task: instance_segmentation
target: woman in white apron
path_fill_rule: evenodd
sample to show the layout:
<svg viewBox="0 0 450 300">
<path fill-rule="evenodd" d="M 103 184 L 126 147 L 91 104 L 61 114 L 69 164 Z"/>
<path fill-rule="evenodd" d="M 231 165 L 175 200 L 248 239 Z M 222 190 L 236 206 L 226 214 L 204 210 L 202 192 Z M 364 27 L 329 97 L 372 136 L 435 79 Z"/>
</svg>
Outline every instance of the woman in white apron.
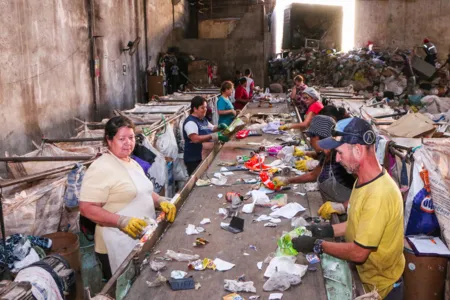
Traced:
<svg viewBox="0 0 450 300">
<path fill-rule="evenodd" d="M 325 152 L 318 146 L 317 142 L 321 139 L 331 136 L 332 129 L 336 123 L 334 119 L 328 116 L 320 115 L 313 118 L 310 126 L 305 134 L 310 137 L 311 145 L 317 154 L 319 162 L 314 169 L 300 176 L 290 178 L 282 177 L 275 177 L 273 181 L 276 186 L 285 186 L 289 184 L 294 184 L 312 182 L 317 181 L 321 195 L 327 202 L 320 208 L 318 214 L 325 218 L 329 219 L 332 213 L 336 212 L 341 213 L 345 213 L 345 206 L 350 197 L 355 179 L 352 175 L 347 173 L 346 170 L 335 160 L 336 154 L 329 151 Z M 296 150 L 296 155 L 299 156 L 305 155 L 304 151 Z"/>
<path fill-rule="evenodd" d="M 138 242 L 140 236 L 147 225 L 147 220 L 155 218 L 155 207 L 160 207 L 167 215 L 167 220 L 173 223 L 176 213 L 176 206 L 166 199 L 153 192 L 153 185 L 137 162 L 130 158 L 135 146 L 135 134 L 133 122 L 126 117 L 118 116 L 109 120 L 105 127 L 105 140 L 109 151 L 96 160 L 88 169 L 83 180 L 80 196 L 80 213 L 97 224 L 95 232 L 95 250 L 101 262 L 105 279 L 109 279 L 132 250 Z"/>
</svg>

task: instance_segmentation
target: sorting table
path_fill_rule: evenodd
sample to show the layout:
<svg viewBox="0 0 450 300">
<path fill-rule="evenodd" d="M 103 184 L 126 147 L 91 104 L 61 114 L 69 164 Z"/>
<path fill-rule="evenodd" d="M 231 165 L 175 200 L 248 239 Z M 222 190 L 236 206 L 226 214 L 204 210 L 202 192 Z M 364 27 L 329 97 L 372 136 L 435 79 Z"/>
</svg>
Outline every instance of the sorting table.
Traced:
<svg viewBox="0 0 450 300">
<path fill-rule="evenodd" d="M 237 192 L 243 195 L 252 189 L 252 184 L 234 184 L 240 178 L 249 179 L 258 177 L 258 174 L 242 171 L 235 171 L 233 175 L 228 176 L 227 184 L 233 184 L 229 186 L 216 186 L 194 187 L 178 213 L 175 221 L 165 233 L 156 245 L 150 255 L 150 259 L 164 255 L 168 249 L 178 252 L 190 254 L 198 254 L 201 259 L 206 258 L 214 259 L 219 258 L 236 265 L 230 270 L 222 272 L 208 269 L 201 271 L 188 270 L 188 262 L 167 261 L 167 269 L 160 272 L 169 280 L 171 271 L 176 270 L 181 270 L 186 272 L 201 284 L 201 288 L 197 290 L 172 291 L 168 285 L 151 288 L 147 286 L 146 281 L 154 281 L 157 273 L 153 271 L 147 266 L 136 279 L 127 295 L 126 299 L 216 299 L 220 299 L 231 292 L 224 290 L 224 279 L 236 279 L 245 273 L 245 281 L 253 281 L 257 294 L 240 292 L 238 293 L 245 298 L 254 295 L 259 295 L 263 299 L 269 299 L 269 294 L 279 292 L 264 292 L 263 286 L 267 279 L 263 276 L 268 264 L 263 264 L 261 271 L 257 267 L 257 263 L 264 260 L 271 253 L 277 250 L 277 239 L 286 231 L 292 231 L 291 220 L 284 219 L 275 227 L 264 227 L 264 222 L 251 222 L 262 214 L 270 215 L 270 208 L 256 206 L 253 214 L 239 213 L 239 217 L 245 220 L 244 231 L 235 235 L 220 228 L 220 222 L 229 222 L 230 218 L 223 220 L 222 216 L 217 214 L 219 208 L 229 206 L 225 199 L 226 192 Z M 212 178 L 215 172 L 220 172 L 221 167 L 217 164 L 223 162 L 231 162 L 236 160 L 236 156 L 249 155 L 250 151 L 242 148 L 258 148 L 258 146 L 247 145 L 248 142 L 274 141 L 278 136 L 263 133 L 263 136 L 248 137 L 241 140 L 233 139 L 222 147 L 204 174 L 199 174 L 199 178 Z M 308 271 L 302 279 L 302 283 L 283 292 L 283 300 L 296 299 L 327 299 L 324 280 L 320 264 L 316 264 L 318 271 L 312 272 Z M 297 188 L 282 192 L 287 194 L 289 202 L 297 202 L 307 209 L 304 213 L 316 217 L 318 209 L 323 202 L 319 192 L 310 192 L 303 196 L 294 193 L 304 191 L 303 185 L 299 184 Z M 290 113 L 292 109 L 285 103 L 274 104 L 271 108 L 266 103 L 260 108 L 257 103 L 248 103 L 245 113 L 255 114 L 260 113 Z M 206 231 L 197 235 L 188 235 L 184 232 L 189 223 L 203 227 Z M 198 236 L 210 241 L 206 246 L 194 247 L 193 243 Z M 210 218 L 212 223 L 205 225 L 199 224 L 203 218 Z M 276 158 L 269 157 L 265 160 L 269 163 Z M 162 251 L 158 254 L 153 254 L 157 250 Z M 307 263 L 303 261 L 297 260 L 297 263 Z M 223 194 L 222 198 L 218 198 L 218 194 Z"/>
</svg>

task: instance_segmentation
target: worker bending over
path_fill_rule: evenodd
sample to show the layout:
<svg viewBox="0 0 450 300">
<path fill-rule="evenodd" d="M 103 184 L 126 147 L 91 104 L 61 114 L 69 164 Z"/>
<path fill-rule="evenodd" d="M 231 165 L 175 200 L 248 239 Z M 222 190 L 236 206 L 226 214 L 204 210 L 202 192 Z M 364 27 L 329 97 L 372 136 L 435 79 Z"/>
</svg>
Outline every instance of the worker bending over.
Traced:
<svg viewBox="0 0 450 300">
<path fill-rule="evenodd" d="M 348 222 L 334 225 L 311 225 L 310 229 L 313 236 L 300 236 L 292 240 L 294 247 L 297 251 L 305 253 L 314 252 L 318 254 L 326 253 L 341 259 L 357 263 L 356 267 L 366 292 L 376 289 L 383 299 L 394 300 L 403 299 L 403 288 L 402 275 L 405 265 L 405 258 L 403 254 L 404 241 L 403 208 L 403 200 L 399 189 L 394 181 L 386 171 L 380 165 L 376 157 L 375 146 L 376 136 L 371 126 L 367 121 L 357 118 L 348 118 L 338 122 L 332 133 L 333 137 L 319 141 L 319 146 L 323 149 L 336 149 L 337 153 L 336 158 L 348 172 L 358 176 L 356 181 L 348 204 Z M 345 237 L 345 243 L 329 242 L 323 238 Z"/>
</svg>

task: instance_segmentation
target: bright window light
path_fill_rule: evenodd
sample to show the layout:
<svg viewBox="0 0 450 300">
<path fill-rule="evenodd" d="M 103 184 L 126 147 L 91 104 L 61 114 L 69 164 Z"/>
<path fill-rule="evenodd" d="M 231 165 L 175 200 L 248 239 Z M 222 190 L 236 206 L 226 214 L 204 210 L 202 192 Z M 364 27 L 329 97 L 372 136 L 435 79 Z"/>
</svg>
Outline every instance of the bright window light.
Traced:
<svg viewBox="0 0 450 300">
<path fill-rule="evenodd" d="M 275 25 L 276 53 L 280 53 L 281 51 L 283 34 L 283 25 L 284 11 L 286 7 L 293 3 L 312 4 L 339 6 L 343 6 L 342 42 L 341 43 L 342 51 L 348 51 L 354 48 L 355 23 L 355 0 L 277 0 L 276 5 L 274 10 L 275 20 L 274 19 Z"/>
</svg>

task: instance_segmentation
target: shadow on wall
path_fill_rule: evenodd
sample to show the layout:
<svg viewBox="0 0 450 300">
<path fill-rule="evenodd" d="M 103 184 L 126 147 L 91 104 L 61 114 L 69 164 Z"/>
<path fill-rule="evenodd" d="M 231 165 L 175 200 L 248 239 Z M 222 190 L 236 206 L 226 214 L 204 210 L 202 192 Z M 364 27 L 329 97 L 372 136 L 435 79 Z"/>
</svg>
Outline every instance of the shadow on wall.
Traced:
<svg viewBox="0 0 450 300">
<path fill-rule="evenodd" d="M 264 25 L 264 10 L 263 6 L 253 6 L 249 10 L 241 19 L 237 20 L 236 18 L 224 20 L 205 20 L 200 22 L 199 26 L 199 30 L 203 30 L 203 36 L 209 38 L 193 39 L 182 39 L 175 43 L 180 49 L 180 51 L 191 54 L 198 59 L 205 59 L 217 63 L 218 67 L 218 71 L 221 81 L 233 79 L 236 70 L 241 70 L 242 72 L 247 68 L 252 69 L 256 85 L 264 86 L 264 71 L 265 67 L 264 44 L 264 31 L 266 28 Z M 219 26 L 216 28 L 204 29 L 213 24 Z"/>
</svg>

